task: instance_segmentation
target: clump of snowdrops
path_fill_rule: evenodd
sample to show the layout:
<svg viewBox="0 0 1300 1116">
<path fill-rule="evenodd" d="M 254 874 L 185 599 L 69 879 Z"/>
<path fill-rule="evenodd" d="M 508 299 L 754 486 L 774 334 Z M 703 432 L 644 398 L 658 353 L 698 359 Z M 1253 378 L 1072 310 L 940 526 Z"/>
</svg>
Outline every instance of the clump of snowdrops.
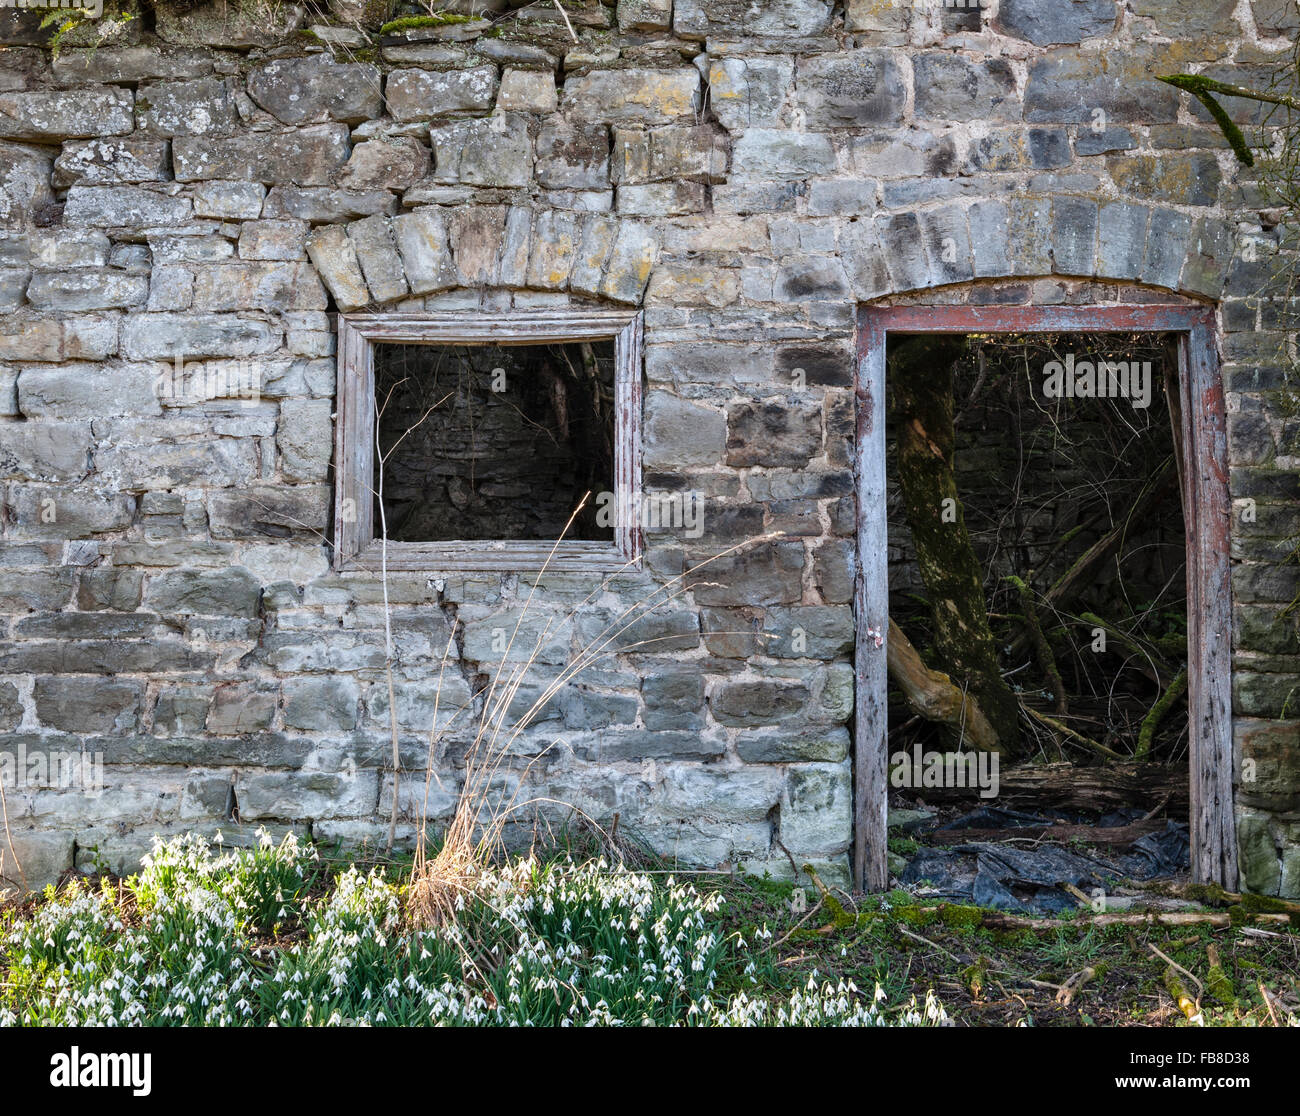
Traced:
<svg viewBox="0 0 1300 1116">
<path fill-rule="evenodd" d="M 938 1025 L 948 1020 L 933 997 L 895 1010 L 847 982 L 818 981 L 816 973 L 792 993 L 773 991 L 751 959 L 764 942 L 745 943 L 722 927 L 719 897 L 670 878 L 656 878 L 597 861 L 581 864 L 524 859 L 485 869 L 456 896 L 456 916 L 426 929 L 411 922 L 402 888 L 378 869 L 325 872 L 313 848 L 288 835 L 277 845 L 263 832 L 255 848 L 213 852 L 206 841 L 193 835 L 156 843 L 137 876 L 96 889 L 81 881 L 50 891 L 34 910 L 0 923 L 0 1025 L 708 1025 Z"/>
</svg>

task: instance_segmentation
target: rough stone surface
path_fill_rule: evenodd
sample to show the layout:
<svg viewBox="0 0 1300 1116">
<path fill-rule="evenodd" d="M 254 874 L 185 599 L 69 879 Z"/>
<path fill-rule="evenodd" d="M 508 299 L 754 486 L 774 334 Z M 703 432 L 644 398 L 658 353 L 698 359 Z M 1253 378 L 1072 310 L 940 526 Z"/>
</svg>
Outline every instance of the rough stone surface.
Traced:
<svg viewBox="0 0 1300 1116">
<path fill-rule="evenodd" d="M 684 38 L 705 38 L 712 35 L 734 35 L 737 28 L 743 28 L 747 34 L 758 36 L 808 36 L 820 34 L 829 27 L 832 11 L 830 0 L 674 0 L 673 29 Z"/>
<path fill-rule="evenodd" d="M 382 108 L 382 80 L 379 70 L 371 64 L 338 63 L 324 54 L 295 59 L 278 59 L 254 70 L 247 78 L 248 96 L 283 123 L 295 125 L 332 120 L 359 123 L 380 115 Z"/>
<path fill-rule="evenodd" d="M 903 71 L 892 53 L 859 50 L 848 54 L 820 55 L 803 61 L 798 68 L 799 101 L 808 125 L 814 129 L 889 124 L 901 122 L 907 94 Z"/>
<path fill-rule="evenodd" d="M 490 66 L 463 70 L 429 71 L 418 69 L 392 71 L 386 78 L 385 93 L 389 113 L 398 120 L 418 120 L 450 115 L 487 112 L 492 106 L 498 83 L 496 67 Z"/>
<path fill-rule="evenodd" d="M 305 186 L 326 185 L 345 163 L 349 152 L 347 126 L 340 124 L 323 124 L 281 133 L 247 133 L 228 138 L 216 145 L 199 137 L 178 137 L 173 142 L 174 173 L 178 182 L 219 179 Z"/>
<path fill-rule="evenodd" d="M 787 116 L 786 107 L 788 95 L 792 87 L 795 69 L 793 60 L 781 57 L 728 57 L 711 61 L 709 76 L 710 105 L 722 126 L 733 135 L 749 127 L 770 127 L 783 124 Z"/>
<path fill-rule="evenodd" d="M 40 90 L 0 93 L 0 139 L 55 141 L 71 138 L 101 138 L 129 133 L 134 127 L 132 112 L 135 97 L 131 90 L 112 86 L 103 86 L 67 91 Z"/>
<path fill-rule="evenodd" d="M 67 141 L 54 164 L 54 181 L 57 186 L 155 182 L 166 181 L 170 176 L 170 149 L 166 142 L 133 136 L 115 140 Z"/>
<path fill-rule="evenodd" d="M 193 80 L 155 82 L 141 86 L 134 104 L 138 129 L 152 135 L 170 137 L 181 136 L 226 135 L 234 130 L 240 120 L 230 83 L 216 77 Z"/>
<path fill-rule="evenodd" d="M 1044 3 L 1040 0 L 1001 0 L 997 22 L 1006 33 L 1029 41 L 1039 46 L 1078 43 L 1087 38 L 1110 33 L 1114 29 L 1118 16 L 1116 0 L 1059 0 L 1053 3 Z"/>
<path fill-rule="evenodd" d="M 697 108 L 701 83 L 700 73 L 692 68 L 670 70 L 594 70 L 567 80 L 564 87 L 564 106 L 575 119 L 620 122 L 636 121 L 645 124 L 667 123 L 693 116 Z"/>
</svg>

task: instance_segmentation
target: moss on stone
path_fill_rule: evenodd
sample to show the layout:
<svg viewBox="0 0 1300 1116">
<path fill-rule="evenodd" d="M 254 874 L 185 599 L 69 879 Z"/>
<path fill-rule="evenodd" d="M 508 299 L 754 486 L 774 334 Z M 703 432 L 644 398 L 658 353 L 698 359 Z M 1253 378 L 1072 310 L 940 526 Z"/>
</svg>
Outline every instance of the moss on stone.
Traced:
<svg viewBox="0 0 1300 1116">
<path fill-rule="evenodd" d="M 460 13 L 443 12 L 432 15 L 406 16 L 389 21 L 379 28 L 380 34 L 395 34 L 403 31 L 472 22 L 472 17 Z"/>
</svg>

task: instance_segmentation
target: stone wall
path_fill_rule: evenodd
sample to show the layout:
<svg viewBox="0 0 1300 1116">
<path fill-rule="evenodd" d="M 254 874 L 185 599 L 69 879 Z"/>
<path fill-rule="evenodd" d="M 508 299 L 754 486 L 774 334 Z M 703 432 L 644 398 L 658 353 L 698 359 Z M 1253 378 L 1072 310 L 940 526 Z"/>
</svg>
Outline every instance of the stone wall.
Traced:
<svg viewBox="0 0 1300 1116">
<path fill-rule="evenodd" d="M 981 11 L 936 0 L 576 0 L 565 4 L 577 43 L 549 2 L 390 36 L 339 24 L 303 29 L 303 8 L 124 3 L 132 19 L 92 52 L 70 37 L 52 58 L 36 15 L 1 13 L 0 139 L 0 624 L 0 722 L 5 751 L 102 753 L 106 789 L 8 788 L 8 820 L 30 881 L 75 862 L 131 866 L 153 831 L 299 825 L 325 841 L 381 838 L 391 800 L 382 593 L 374 575 L 332 572 L 329 546 L 336 309 L 457 310 L 470 314 L 595 304 L 645 308 L 645 486 L 706 495 L 704 535 L 650 534 L 644 566 L 592 596 L 592 576 L 548 575 L 522 627 L 530 643 L 552 621 L 517 701 L 524 705 L 625 607 L 719 550 L 772 531 L 785 536 L 717 562 L 566 688 L 519 742 L 507 787 L 534 753 L 528 790 L 624 824 L 681 861 L 789 871 L 790 856 L 844 878 L 851 826 L 853 321 L 857 304 L 919 290 L 957 300 L 1035 302 L 1183 296 L 1217 305 L 1230 423 L 1234 520 L 1237 747 L 1257 768 L 1236 801 L 1245 881 L 1256 890 L 1300 895 L 1300 635 L 1281 610 L 1296 590 L 1296 568 L 1280 561 L 1299 524 L 1300 427 L 1284 406 L 1277 307 L 1260 293 L 1274 267 L 1277 236 L 1253 171 L 1239 167 L 1205 114 L 1152 76 L 1188 68 L 1247 83 L 1262 81 L 1300 25 L 1294 3 L 1272 0 L 1003 0 Z M 441 709 L 490 672 L 536 578 L 432 571 L 390 578 L 404 765 L 401 837 L 409 841 L 449 621 L 461 621 Z M 446 817 L 469 733 L 450 725 L 430 813 Z M 251 368 L 257 398 L 238 398 Z"/>
</svg>

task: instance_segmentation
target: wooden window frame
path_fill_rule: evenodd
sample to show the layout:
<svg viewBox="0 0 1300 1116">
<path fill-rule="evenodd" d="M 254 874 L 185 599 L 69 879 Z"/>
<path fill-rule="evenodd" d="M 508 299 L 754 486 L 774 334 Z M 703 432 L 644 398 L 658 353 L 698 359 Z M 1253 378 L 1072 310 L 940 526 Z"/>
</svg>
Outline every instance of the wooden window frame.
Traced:
<svg viewBox="0 0 1300 1116">
<path fill-rule="evenodd" d="M 606 572 L 639 567 L 643 545 L 640 521 L 642 401 L 642 317 L 639 311 L 597 311 L 402 314 L 398 313 L 340 314 L 338 318 L 338 373 L 335 447 L 334 568 L 351 571 L 409 571 L 433 573 L 468 571 L 519 572 L 551 571 Z M 376 409 L 374 394 L 374 346 L 381 343 L 445 345 L 530 345 L 612 340 L 615 348 L 615 517 L 613 542 L 576 540 L 546 541 L 493 540 L 422 542 L 388 541 L 386 562 L 383 543 L 375 534 L 373 499 Z"/>
<path fill-rule="evenodd" d="M 856 642 L 854 871 L 856 881 L 868 891 L 888 887 L 886 859 L 888 771 L 887 672 L 888 598 L 885 411 L 886 343 L 889 334 L 1072 332 L 1169 332 L 1178 335 L 1179 415 L 1173 416 L 1182 457 L 1182 494 L 1187 540 L 1188 664 L 1191 868 L 1193 880 L 1237 890 L 1238 873 L 1234 815 L 1231 697 L 1232 606 L 1226 405 L 1215 345 L 1215 315 L 1211 308 L 1191 305 L 1135 305 L 1010 307 L 938 306 L 860 307 L 858 320 L 855 467 L 859 509 L 855 595 Z"/>
</svg>

